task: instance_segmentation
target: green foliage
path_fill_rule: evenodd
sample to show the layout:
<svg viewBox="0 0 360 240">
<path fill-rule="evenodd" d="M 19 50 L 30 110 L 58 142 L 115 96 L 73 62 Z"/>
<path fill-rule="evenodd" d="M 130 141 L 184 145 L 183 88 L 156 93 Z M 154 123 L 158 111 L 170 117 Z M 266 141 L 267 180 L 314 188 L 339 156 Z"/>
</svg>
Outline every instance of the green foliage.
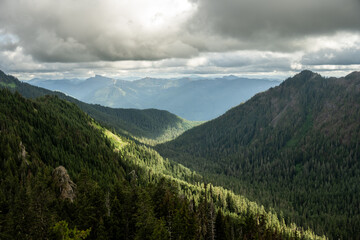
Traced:
<svg viewBox="0 0 360 240">
<path fill-rule="evenodd" d="M 255 236 L 271 239 L 289 238 L 294 239 L 305 237 L 307 233 L 301 233 L 297 227 L 290 228 L 280 221 L 271 213 L 244 198 L 224 189 L 199 183 L 201 176 L 180 165 L 170 162 L 148 147 L 140 145 L 121 137 L 115 139 L 128 142 L 116 150 L 106 134 L 106 130 L 100 127 L 74 105 L 54 97 L 44 97 L 37 100 L 28 100 L 3 89 L 0 93 L 0 129 L 1 157 L 0 186 L 1 236 L 10 239 L 28 238 L 33 239 L 49 239 L 57 236 L 62 238 L 88 235 L 87 239 L 201 239 L 216 238 L 217 233 L 229 232 L 225 239 L 253 238 Z M 61 164 L 67 168 L 70 176 L 77 185 L 74 202 L 59 198 L 59 190 L 54 182 L 53 169 Z M 216 224 L 218 209 L 224 216 L 221 223 Z M 216 229 L 225 225 L 226 230 Z M 88 229 L 85 233 L 76 229 Z"/>
<path fill-rule="evenodd" d="M 171 140 L 182 134 L 182 133 L 191 128 L 200 124 L 202 122 L 189 121 L 163 110 L 151 109 L 140 110 L 136 109 L 115 109 L 98 105 L 89 105 L 94 109 L 102 114 L 92 115 L 90 111 L 89 114 L 102 123 L 118 132 L 134 138 L 139 141 L 150 145 Z M 86 109 L 82 109 L 86 112 L 88 112 Z"/>
<path fill-rule="evenodd" d="M 158 217 L 165 217 L 169 222 L 169 213 L 166 209 L 170 208 L 168 204 L 170 194 L 164 185 L 172 182 L 177 190 L 173 190 L 172 194 L 178 191 L 188 199 L 193 201 L 189 202 L 198 212 L 196 216 L 201 219 L 208 215 L 210 208 L 212 226 L 215 226 L 215 209 L 219 209 L 227 214 L 236 213 L 237 224 L 241 223 L 247 226 L 246 220 L 250 222 L 253 226 L 242 231 L 240 236 L 251 236 L 261 226 L 262 230 L 260 231 L 264 238 L 271 238 L 266 236 L 271 236 L 275 231 L 289 238 L 296 236 L 308 239 L 321 239 L 309 230 L 306 231 L 293 225 L 291 227 L 287 227 L 283 219 L 279 219 L 273 212 L 266 212 L 263 208 L 241 196 L 236 195 L 232 192 L 219 187 L 208 185 L 211 191 L 207 191 L 206 185 L 200 184 L 202 177 L 198 174 L 178 164 L 169 162 L 167 159 L 163 159 L 158 153 L 149 148 L 129 142 L 124 148 L 119 149 L 126 162 L 134 169 L 129 180 L 136 184 L 150 182 L 157 184 L 158 188 L 155 193 L 155 206 L 161 207 L 159 209 L 155 208 Z M 196 228 L 195 226 L 201 224 L 197 227 L 202 229 L 204 239 L 209 237 L 206 233 L 207 229 L 215 229 L 208 226 L 208 221 L 204 219 L 202 224 L 197 221 L 191 213 L 177 211 L 178 217 L 181 216 L 177 222 L 180 223 L 191 221 L 192 223 L 188 225 L 184 225 L 180 228 L 182 234 L 191 225 L 190 229 Z M 263 223 L 259 225 L 259 220 L 255 219 L 262 219 Z M 172 236 L 176 236 L 176 232 L 171 232 Z M 204 202 L 204 193 L 206 199 L 211 199 Z M 185 207 L 180 209 L 187 209 L 186 205 L 182 205 Z M 191 234 L 184 238 L 189 239 Z M 186 221 L 182 219 L 185 216 Z M 172 224 L 174 220 L 171 220 Z"/>
<path fill-rule="evenodd" d="M 73 104 L 55 97 L 45 96 L 35 100 L 26 100 L 17 93 L 1 90 L 0 95 L 0 165 L 0 237 L 8 239 L 49 239 L 54 238 L 53 226 L 60 221 L 66 221 L 72 229 L 92 229 L 87 239 L 218 239 L 249 239 L 254 238 L 277 239 L 322 239 L 309 231 L 305 231 L 295 225 L 287 224 L 272 211 L 266 211 L 259 205 L 220 187 L 215 187 L 210 184 L 204 185 L 202 176 L 181 165 L 162 158 L 157 152 L 150 148 L 136 143 L 102 128 Z M 74 201 L 64 200 L 59 197 L 60 193 L 54 181 L 53 169 L 62 164 L 76 184 Z M 28 87 L 10 76 L 4 76 L 5 82 L 15 82 L 17 90 L 21 90 L 34 97 L 45 90 L 36 88 L 32 93 Z"/>
<path fill-rule="evenodd" d="M 17 86 L 16 85 L 15 83 L 8 83 L 0 82 L 0 86 L 7 88 L 13 89 Z"/>
<path fill-rule="evenodd" d="M 68 224 L 66 221 L 58 221 L 52 228 L 52 230 L 58 239 L 65 240 L 77 240 L 86 239 L 87 237 L 90 233 L 91 229 L 83 230 L 78 230 L 75 225 L 75 228 L 73 229 L 69 229 Z"/>
<path fill-rule="evenodd" d="M 256 95 L 247 102 L 232 109 L 222 116 L 186 132 L 175 140 L 156 147 L 160 154 L 197 171 L 213 184 L 225 186 L 263 205 L 268 209 L 274 209 L 278 212 L 282 211 L 286 223 L 294 222 L 304 227 L 313 229 L 316 233 L 329 235 L 332 239 L 351 239 L 360 235 L 359 208 L 360 200 L 358 196 L 360 189 L 359 180 L 360 172 L 359 153 L 360 125 L 360 94 L 359 90 L 360 80 L 360 73 L 354 73 L 344 78 L 332 78 L 326 79 L 309 71 L 304 71 L 294 77 L 287 80 L 277 87 Z"/>
<path fill-rule="evenodd" d="M 297 147 L 300 141 L 300 140 L 304 139 L 304 136 L 305 138 L 307 133 L 308 135 L 309 130 L 311 130 L 313 126 L 313 122 L 312 115 L 311 113 L 306 116 L 306 119 L 302 126 L 300 128 L 294 135 L 286 144 L 286 147 Z"/>
</svg>

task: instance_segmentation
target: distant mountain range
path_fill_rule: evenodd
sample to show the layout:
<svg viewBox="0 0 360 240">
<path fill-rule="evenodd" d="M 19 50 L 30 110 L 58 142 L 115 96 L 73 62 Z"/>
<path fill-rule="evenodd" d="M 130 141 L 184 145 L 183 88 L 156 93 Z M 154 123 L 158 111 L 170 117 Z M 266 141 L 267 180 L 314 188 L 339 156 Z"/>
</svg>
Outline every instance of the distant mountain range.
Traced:
<svg viewBox="0 0 360 240">
<path fill-rule="evenodd" d="M 133 109 L 116 109 L 93 104 L 88 104 L 66 95 L 60 92 L 48 90 L 43 88 L 34 86 L 20 81 L 11 75 L 7 75 L 0 70 L 0 88 L 7 88 L 18 92 L 26 98 L 37 98 L 46 95 L 55 95 L 70 102 L 74 103 L 82 110 L 101 123 L 118 132 L 146 143 L 152 144 L 169 140 L 174 138 L 193 126 L 201 124 L 200 123 L 186 120 L 164 110 L 150 109 L 143 110 Z M 78 80 L 70 79 L 72 80 L 52 81 L 52 84 L 63 86 L 62 82 L 77 82 Z M 86 86 L 93 87 L 102 81 L 100 81 L 89 79 Z"/>
<path fill-rule="evenodd" d="M 283 212 L 286 220 L 313 228 L 319 234 L 325 233 L 332 239 L 357 239 L 360 235 L 360 94 L 360 72 L 355 72 L 341 78 L 326 78 L 310 71 L 304 71 L 286 80 L 279 86 L 258 94 L 245 103 L 230 110 L 220 117 L 189 130 L 174 140 L 156 147 L 161 155 L 178 162 L 208 177 L 209 181 L 219 185 L 224 185 L 270 208 Z"/>
<path fill-rule="evenodd" d="M 188 120 L 203 121 L 209 120 L 219 116 L 229 109 L 248 99 L 257 93 L 278 85 L 281 82 L 262 79 L 256 79 L 240 78 L 236 76 L 226 76 L 221 78 L 209 79 L 197 77 L 173 79 L 167 79 L 145 78 L 133 81 L 117 80 L 97 75 L 86 80 L 72 79 L 49 80 L 37 79 L 29 80 L 30 84 L 52 90 L 61 91 L 82 101 L 95 104 L 116 108 L 134 108 L 141 109 L 154 108 L 168 111 Z"/>
</svg>

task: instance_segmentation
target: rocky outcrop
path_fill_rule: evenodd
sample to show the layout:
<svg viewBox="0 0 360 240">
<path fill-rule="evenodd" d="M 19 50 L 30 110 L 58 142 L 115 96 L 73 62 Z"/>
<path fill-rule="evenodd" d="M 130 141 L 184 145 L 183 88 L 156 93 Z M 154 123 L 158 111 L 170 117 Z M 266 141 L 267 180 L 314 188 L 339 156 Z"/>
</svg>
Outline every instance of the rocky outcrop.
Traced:
<svg viewBox="0 0 360 240">
<path fill-rule="evenodd" d="M 76 185 L 71 179 L 67 172 L 67 170 L 62 166 L 58 166 L 60 167 L 55 168 L 53 172 L 53 179 L 55 183 L 57 189 L 59 190 L 60 194 L 60 198 L 65 200 L 66 199 L 70 200 L 71 202 L 73 201 L 75 197 L 75 193 Z"/>
</svg>

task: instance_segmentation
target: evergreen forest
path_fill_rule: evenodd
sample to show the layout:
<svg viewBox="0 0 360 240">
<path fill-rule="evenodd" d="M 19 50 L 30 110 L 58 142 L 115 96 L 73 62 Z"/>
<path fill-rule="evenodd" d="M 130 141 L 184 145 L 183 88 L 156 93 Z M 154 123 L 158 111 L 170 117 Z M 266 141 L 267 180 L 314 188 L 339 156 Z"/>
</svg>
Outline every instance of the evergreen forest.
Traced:
<svg viewBox="0 0 360 240">
<path fill-rule="evenodd" d="M 1 146 L 0 229 L 0 239 L 166 239 L 322 239 L 310 231 L 293 224 L 286 224 L 284 220 L 273 211 L 267 211 L 261 206 L 223 188 L 202 182 L 203 177 L 178 164 L 169 162 L 152 149 L 121 136 L 104 128 L 72 103 L 62 100 L 55 96 L 46 96 L 33 100 L 25 99 L 19 94 L 5 89 L 0 91 L 0 142 Z"/>
<path fill-rule="evenodd" d="M 357 239 L 360 235 L 360 164 L 360 72 L 355 72 L 341 78 L 326 78 L 310 71 L 304 71 L 286 80 L 279 86 L 258 94 L 248 101 L 230 110 L 220 117 L 188 131 L 173 141 L 157 146 L 157 150 L 163 155 L 192 169 L 197 171 L 214 184 L 224 186 L 260 204 L 281 214 L 287 223 L 294 222 L 302 226 L 311 228 L 318 234 L 325 234 L 331 239 Z"/>
</svg>

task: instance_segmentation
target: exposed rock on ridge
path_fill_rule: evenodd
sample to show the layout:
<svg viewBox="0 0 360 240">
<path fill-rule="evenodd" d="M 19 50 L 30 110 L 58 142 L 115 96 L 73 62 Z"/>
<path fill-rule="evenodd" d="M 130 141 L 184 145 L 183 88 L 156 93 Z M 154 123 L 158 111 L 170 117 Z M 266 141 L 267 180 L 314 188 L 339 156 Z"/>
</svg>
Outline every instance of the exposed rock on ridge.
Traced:
<svg viewBox="0 0 360 240">
<path fill-rule="evenodd" d="M 68 176 L 67 170 L 62 166 L 58 166 L 60 167 L 55 168 L 53 172 L 53 179 L 56 185 L 56 188 L 59 189 L 60 193 L 60 198 L 63 199 L 68 199 L 72 202 L 75 198 L 75 194 L 76 184 L 71 180 L 69 174 Z"/>
</svg>

